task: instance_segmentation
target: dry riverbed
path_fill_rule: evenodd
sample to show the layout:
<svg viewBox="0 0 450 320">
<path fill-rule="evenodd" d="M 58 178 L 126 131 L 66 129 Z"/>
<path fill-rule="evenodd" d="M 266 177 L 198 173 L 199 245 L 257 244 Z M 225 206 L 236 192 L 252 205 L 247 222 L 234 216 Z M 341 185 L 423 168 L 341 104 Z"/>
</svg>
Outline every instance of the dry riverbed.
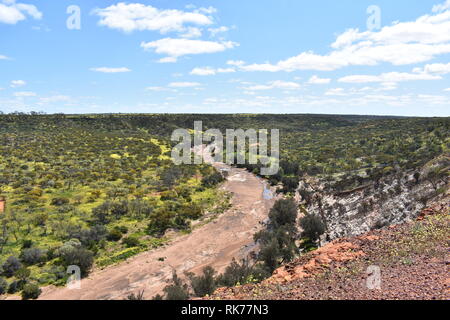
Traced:
<svg viewBox="0 0 450 320">
<path fill-rule="evenodd" d="M 39 299 L 73 300 L 84 299 L 125 299 L 129 294 L 144 290 L 144 297 L 148 299 L 161 292 L 170 280 L 174 269 L 181 276 L 185 271 L 199 273 L 203 267 L 210 265 L 220 272 L 224 270 L 233 258 L 240 259 L 245 257 L 254 246 L 252 235 L 262 227 L 262 222 L 267 219 L 269 211 L 275 201 L 270 195 L 266 188 L 266 183 L 261 179 L 242 169 L 232 168 L 222 163 L 213 163 L 215 167 L 229 172 L 227 179 L 221 188 L 233 194 L 231 208 L 211 222 L 193 230 L 190 234 L 177 237 L 166 246 L 140 254 L 114 266 L 110 266 L 102 270 L 95 270 L 86 278 L 81 281 L 81 289 L 58 288 L 53 286 L 44 288 Z M 196 150 L 198 153 L 206 151 Z"/>
</svg>

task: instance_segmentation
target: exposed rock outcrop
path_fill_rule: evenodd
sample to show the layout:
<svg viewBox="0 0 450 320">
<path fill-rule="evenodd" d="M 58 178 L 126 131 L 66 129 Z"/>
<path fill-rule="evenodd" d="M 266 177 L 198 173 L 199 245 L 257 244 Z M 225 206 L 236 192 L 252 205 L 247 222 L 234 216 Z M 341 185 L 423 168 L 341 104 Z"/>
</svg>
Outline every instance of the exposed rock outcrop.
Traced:
<svg viewBox="0 0 450 320">
<path fill-rule="evenodd" d="M 450 157 L 444 155 L 431 161 L 419 170 L 410 170 L 406 172 L 399 170 L 383 176 L 375 181 L 369 182 L 365 181 L 364 174 L 358 177 L 361 181 L 360 186 L 353 186 L 347 190 L 341 190 L 337 191 L 328 183 L 309 177 L 301 181 L 296 196 L 305 207 L 308 213 L 319 214 L 327 225 L 327 231 L 322 240 L 322 244 L 338 238 L 358 235 L 371 230 L 414 220 L 431 199 L 445 196 L 448 191 L 448 168 L 450 164 Z M 430 174 L 436 172 L 438 170 L 440 174 Z"/>
</svg>

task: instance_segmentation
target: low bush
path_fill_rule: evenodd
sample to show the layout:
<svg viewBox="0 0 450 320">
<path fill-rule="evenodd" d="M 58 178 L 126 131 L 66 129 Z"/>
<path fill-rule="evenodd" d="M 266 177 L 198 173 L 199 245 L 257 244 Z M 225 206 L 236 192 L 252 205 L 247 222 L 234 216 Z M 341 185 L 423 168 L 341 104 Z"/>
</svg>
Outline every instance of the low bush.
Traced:
<svg viewBox="0 0 450 320">
<path fill-rule="evenodd" d="M 7 293 L 9 294 L 13 294 L 18 292 L 21 291 L 26 283 L 26 281 L 22 280 L 16 280 L 12 282 L 11 282 L 8 287 Z"/>
<path fill-rule="evenodd" d="M 217 283 L 215 278 L 216 272 L 211 266 L 208 266 L 203 269 L 203 274 L 199 276 L 195 276 L 192 274 L 188 274 L 194 294 L 198 297 L 203 297 L 212 294 L 217 287 Z"/>
<path fill-rule="evenodd" d="M 138 238 L 139 237 L 134 236 L 130 236 L 123 239 L 122 242 L 125 246 L 129 248 L 136 247 L 140 246 L 141 243 L 140 242 Z"/>
<path fill-rule="evenodd" d="M 22 251 L 19 257 L 21 261 L 27 265 L 33 265 L 41 262 L 45 260 L 46 256 L 46 254 L 43 250 L 36 248 L 29 248 L 22 250 Z"/>
<path fill-rule="evenodd" d="M 183 282 L 177 275 L 175 271 L 173 274 L 172 280 L 172 284 L 171 284 L 167 286 L 162 290 L 165 292 L 165 299 L 168 300 L 186 300 L 189 298 L 189 294 L 188 285 L 184 283 Z"/>
<path fill-rule="evenodd" d="M 121 231 L 117 229 L 113 229 L 108 233 L 107 238 L 108 241 L 112 241 L 114 242 L 119 241 L 122 237 L 122 233 Z"/>
<path fill-rule="evenodd" d="M 23 300 L 28 300 L 33 299 L 33 300 L 38 298 L 42 291 L 37 284 L 26 284 L 23 288 L 21 295 Z"/>
<path fill-rule="evenodd" d="M 306 214 L 300 221 L 300 225 L 303 230 L 302 232 L 302 236 L 308 238 L 314 242 L 318 240 L 321 235 L 325 232 L 325 226 L 322 220 L 318 215 L 314 214 Z"/>
<path fill-rule="evenodd" d="M 2 266 L 3 271 L 3 275 L 7 277 L 12 277 L 16 271 L 20 269 L 22 265 L 18 258 L 14 256 L 10 256 L 5 262 Z"/>
<path fill-rule="evenodd" d="M 8 283 L 7 282 L 4 278 L 0 277 L 0 295 L 1 295 L 7 292 L 8 287 Z"/>
</svg>

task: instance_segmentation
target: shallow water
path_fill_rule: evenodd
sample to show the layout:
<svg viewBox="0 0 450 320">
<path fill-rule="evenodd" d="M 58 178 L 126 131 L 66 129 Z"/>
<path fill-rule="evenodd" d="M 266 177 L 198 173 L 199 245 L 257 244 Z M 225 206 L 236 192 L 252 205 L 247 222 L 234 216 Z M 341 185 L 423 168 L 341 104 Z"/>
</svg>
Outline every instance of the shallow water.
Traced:
<svg viewBox="0 0 450 320">
<path fill-rule="evenodd" d="M 269 200 L 273 198 L 273 194 L 271 190 L 265 185 L 264 188 L 263 193 L 263 197 L 265 200 Z"/>
</svg>

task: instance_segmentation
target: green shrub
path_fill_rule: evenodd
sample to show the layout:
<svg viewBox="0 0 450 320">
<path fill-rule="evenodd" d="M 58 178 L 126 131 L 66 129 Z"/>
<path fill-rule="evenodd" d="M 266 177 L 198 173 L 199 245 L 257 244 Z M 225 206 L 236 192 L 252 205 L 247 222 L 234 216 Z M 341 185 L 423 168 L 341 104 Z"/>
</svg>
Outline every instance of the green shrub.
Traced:
<svg viewBox="0 0 450 320">
<path fill-rule="evenodd" d="M 66 250 L 61 253 L 61 257 L 63 264 L 67 267 L 71 265 L 75 265 L 79 267 L 81 272 L 81 276 L 86 276 L 90 270 L 93 264 L 94 260 L 92 252 L 84 248 L 80 247 L 73 247 L 70 249 Z"/>
<path fill-rule="evenodd" d="M 51 200 L 51 205 L 58 206 L 62 206 L 68 204 L 70 203 L 68 202 L 70 202 L 68 198 L 60 197 L 56 197 Z"/>
<path fill-rule="evenodd" d="M 29 239 L 25 239 L 24 241 L 23 239 L 22 245 L 22 249 L 24 249 L 31 248 L 33 244 L 33 241 Z"/>
<path fill-rule="evenodd" d="M 291 199 L 282 199 L 277 201 L 276 201 L 269 213 L 270 224 L 275 228 L 282 226 L 289 225 L 293 226 L 296 221 L 297 215 L 297 207 L 295 201 Z"/>
<path fill-rule="evenodd" d="M 16 271 L 20 269 L 22 265 L 17 257 L 11 256 L 5 261 L 6 262 L 2 265 L 3 275 L 7 277 L 12 277 Z"/>
<path fill-rule="evenodd" d="M 127 296 L 127 300 L 144 300 L 144 290 L 140 291 L 136 293 L 138 294 L 132 293 Z"/>
<path fill-rule="evenodd" d="M 22 280 L 15 280 L 9 284 L 7 293 L 9 294 L 13 294 L 18 292 L 21 291 L 26 283 L 26 281 Z"/>
<path fill-rule="evenodd" d="M 269 272 L 272 273 L 275 269 L 279 267 L 279 262 L 281 254 L 280 251 L 278 243 L 275 238 L 272 238 L 272 240 L 262 247 L 260 251 L 258 256 L 258 260 L 262 261 Z"/>
<path fill-rule="evenodd" d="M 130 236 L 123 239 L 122 238 L 122 243 L 127 247 L 129 248 L 136 247 L 140 246 L 140 242 L 138 238 L 139 237 L 134 236 Z"/>
<path fill-rule="evenodd" d="M 312 240 L 313 241 L 317 241 L 321 235 L 325 232 L 325 226 L 322 220 L 318 215 L 314 214 L 306 214 L 300 221 L 300 225 L 303 230 L 302 232 L 302 236 L 306 237 Z"/>
<path fill-rule="evenodd" d="M 142 248 L 133 247 L 132 248 L 128 248 L 124 250 L 117 253 L 111 257 L 107 257 L 103 258 L 97 260 L 96 265 L 100 266 L 101 267 L 107 266 L 115 263 L 123 261 L 141 252 Z"/>
<path fill-rule="evenodd" d="M 230 287 L 234 286 L 238 284 L 242 284 L 246 283 L 251 276 L 253 272 L 253 268 L 250 267 L 247 260 L 243 260 L 240 265 L 234 258 L 231 263 L 226 268 L 223 274 L 218 277 L 217 281 L 220 286 L 225 286 Z"/>
<path fill-rule="evenodd" d="M 192 274 L 188 274 L 194 294 L 198 297 L 203 297 L 209 295 L 213 293 L 217 286 L 216 279 L 215 280 L 216 271 L 210 266 L 208 266 L 203 269 L 203 274 L 199 276 L 195 276 Z"/>
<path fill-rule="evenodd" d="M 113 242 L 119 241 L 122 237 L 122 233 L 121 231 L 117 229 L 113 229 L 108 233 L 107 238 L 108 241 L 115 241 Z"/>
<path fill-rule="evenodd" d="M 188 285 L 182 282 L 182 281 L 177 275 L 175 271 L 173 274 L 172 280 L 172 284 L 171 284 L 167 286 L 162 290 L 164 291 L 166 296 L 166 300 L 186 300 L 189 298 L 189 294 Z"/>
<path fill-rule="evenodd" d="M 23 300 L 36 299 L 38 298 L 42 291 L 41 290 L 38 285 L 34 284 L 26 284 L 23 288 L 21 295 Z"/>
<path fill-rule="evenodd" d="M 128 233 L 128 228 L 125 226 L 117 226 L 113 229 L 115 229 L 119 230 L 122 234 L 124 234 Z"/>
<path fill-rule="evenodd" d="M 19 257 L 22 262 L 28 265 L 33 265 L 41 262 L 44 261 L 45 257 L 46 257 L 46 253 L 40 249 L 36 248 L 29 248 L 22 250 L 22 251 Z"/>
<path fill-rule="evenodd" d="M 31 273 L 31 272 L 28 268 L 24 267 L 21 268 L 15 272 L 15 277 L 19 279 L 20 280 L 26 281 L 30 275 Z"/>
<path fill-rule="evenodd" d="M 8 287 L 8 283 L 7 282 L 4 278 L 0 277 L 0 295 L 1 295 L 7 292 Z"/>
</svg>

